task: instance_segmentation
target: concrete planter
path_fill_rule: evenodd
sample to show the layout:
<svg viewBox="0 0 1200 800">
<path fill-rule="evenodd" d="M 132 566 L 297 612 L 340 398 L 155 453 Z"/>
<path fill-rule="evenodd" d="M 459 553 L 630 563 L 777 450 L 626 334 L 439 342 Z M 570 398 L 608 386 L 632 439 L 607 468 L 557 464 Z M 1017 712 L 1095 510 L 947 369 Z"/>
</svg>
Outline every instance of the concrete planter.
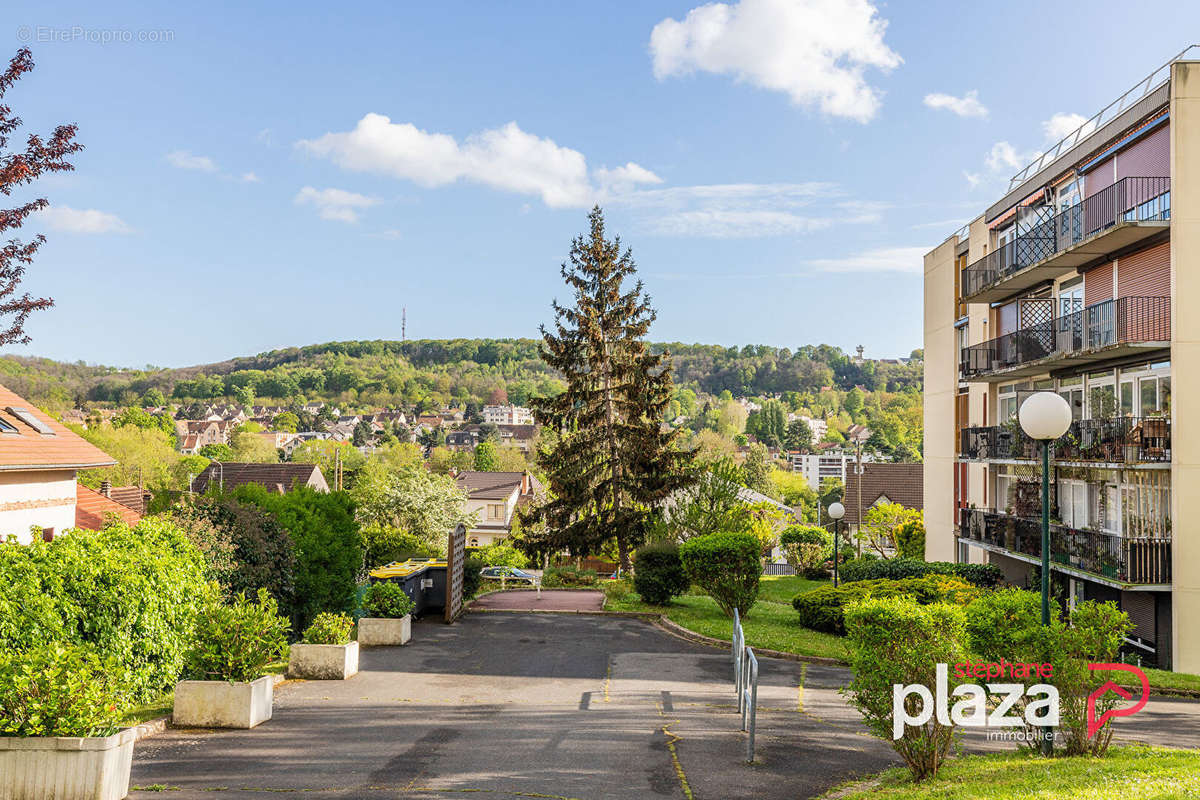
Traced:
<svg viewBox="0 0 1200 800">
<path fill-rule="evenodd" d="M 177 726 L 251 729 L 272 717 L 274 677 L 268 675 L 251 682 L 205 681 L 181 681 L 176 685 L 172 723 Z"/>
<path fill-rule="evenodd" d="M 362 618 L 358 620 L 357 637 L 358 643 L 363 646 L 402 645 L 408 642 L 411 637 L 411 615 L 407 615 L 401 618 Z"/>
<path fill-rule="evenodd" d="M 344 645 L 312 644 L 298 643 L 290 646 L 288 673 L 289 677 L 316 680 L 344 680 L 358 673 L 359 643 L 355 641 Z"/>
<path fill-rule="evenodd" d="M 128 795 L 133 747 L 136 737 L 136 729 L 126 729 L 107 737 L 74 738 L 70 737 L 0 737 L 0 800 L 120 800 Z"/>
</svg>

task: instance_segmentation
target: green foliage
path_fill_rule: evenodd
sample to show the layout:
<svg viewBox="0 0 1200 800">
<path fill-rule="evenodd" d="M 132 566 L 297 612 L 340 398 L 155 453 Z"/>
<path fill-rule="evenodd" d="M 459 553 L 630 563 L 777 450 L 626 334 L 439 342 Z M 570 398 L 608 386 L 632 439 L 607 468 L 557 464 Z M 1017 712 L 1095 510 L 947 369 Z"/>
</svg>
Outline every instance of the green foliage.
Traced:
<svg viewBox="0 0 1200 800">
<path fill-rule="evenodd" d="M 784 443 L 784 448 L 790 451 L 808 452 L 812 447 L 813 432 L 808 422 L 801 418 L 797 418 L 788 423 Z"/>
<path fill-rule="evenodd" d="M 420 537 L 400 528 L 376 525 L 365 525 L 360 530 L 364 551 L 364 562 L 368 570 L 394 562 L 400 562 L 413 558 L 425 558 L 436 557 L 441 554 L 439 549 Z"/>
<path fill-rule="evenodd" d="M 684 570 L 678 547 L 674 542 L 658 542 L 645 545 L 636 552 L 635 561 L 634 588 L 643 601 L 655 605 L 667 605 L 673 597 L 683 594 L 690 587 L 690 582 Z"/>
<path fill-rule="evenodd" d="M 771 480 L 772 466 L 769 462 L 769 455 L 766 446 L 760 443 L 751 444 L 742 466 L 742 481 L 745 486 L 768 496 L 774 491 L 774 486 Z"/>
<path fill-rule="evenodd" d="M 273 515 L 291 537 L 296 558 L 295 581 L 295 599 L 290 616 L 295 629 L 302 630 L 321 611 L 349 612 L 353 610 L 357 585 L 356 576 L 363 563 L 362 545 L 353 502 L 347 492 L 322 493 L 307 487 L 298 487 L 284 494 L 274 494 L 261 485 L 247 484 L 237 488 L 233 496 L 240 502 L 253 504 Z"/>
<path fill-rule="evenodd" d="M 207 608 L 197 624 L 194 644 L 184 671 L 189 679 L 240 682 L 252 681 L 264 676 L 267 665 L 285 656 L 287 649 L 287 635 L 291 627 L 287 620 L 279 615 L 277 601 L 265 590 L 259 590 L 256 601 L 251 601 L 242 593 L 227 603 L 213 603 Z"/>
<path fill-rule="evenodd" d="M 464 601 L 474 597 L 480 590 L 482 583 L 481 571 L 484 567 L 482 561 L 476 555 L 468 555 L 464 562 L 463 575 L 463 593 Z"/>
<path fill-rule="evenodd" d="M 905 762 L 917 782 L 935 776 L 955 740 L 953 727 L 939 724 L 935 713 L 923 726 L 906 726 L 900 739 L 893 739 L 893 685 L 921 684 L 930 687 L 935 686 L 935 668 L 938 663 L 954 664 L 966 660 L 963 608 L 949 603 L 922 604 L 908 597 L 868 597 L 852 604 L 845 612 L 853 680 L 847 690 L 851 703 L 863 714 L 864 722 L 872 733 L 890 743 Z M 920 698 L 911 695 L 904 699 L 908 714 L 915 715 Z"/>
<path fill-rule="evenodd" d="M 210 460 L 222 462 L 232 462 L 236 460 L 236 455 L 234 449 L 230 445 L 223 443 L 213 443 L 202 446 L 199 450 L 198 454 Z"/>
<path fill-rule="evenodd" d="M 720 458 L 715 461 L 699 468 L 697 477 L 689 486 L 678 493 L 675 502 L 667 511 L 665 518 L 673 537 L 683 539 L 726 531 L 745 531 L 750 525 L 748 506 L 739 496 L 742 475 L 741 470 L 730 458 Z"/>
<path fill-rule="evenodd" d="M 284 411 L 274 417 L 271 423 L 271 429 L 277 431 L 294 433 L 298 431 L 299 427 L 299 419 L 297 415 L 290 411 Z"/>
<path fill-rule="evenodd" d="M 605 596 L 606 604 L 619 602 L 626 599 L 635 589 L 626 579 L 618 579 L 616 580 L 605 580 L 600 582 L 600 587 Z"/>
<path fill-rule="evenodd" d="M 350 643 L 355 621 L 348 615 L 323 612 L 316 616 L 303 634 L 303 642 L 309 644 L 342 645 Z"/>
<path fill-rule="evenodd" d="M 493 472 L 498 470 L 498 459 L 496 445 L 490 441 L 486 440 L 481 442 L 476 446 L 474 454 L 474 471 Z"/>
<path fill-rule="evenodd" d="M 897 549 L 896 536 L 898 530 L 916 524 L 923 525 L 923 515 L 921 511 L 907 508 L 897 502 L 875 503 L 864 512 L 863 523 L 858 532 L 858 538 L 863 544 L 872 548 L 884 558 L 888 552 Z"/>
<path fill-rule="evenodd" d="M 0 651 L 0 737 L 101 737 L 111 735 L 119 729 L 127 703 L 124 668 L 116 659 L 102 660 L 90 647 L 66 647 L 56 644 L 40 646 L 21 652 Z"/>
<path fill-rule="evenodd" d="M 925 527 L 922 520 L 912 520 L 897 528 L 894 533 L 898 558 L 909 558 L 917 560 L 924 560 L 925 552 Z"/>
<path fill-rule="evenodd" d="M 787 562 L 798 571 L 808 571 L 818 569 L 832 554 L 833 536 L 821 527 L 793 525 L 784 529 L 779 536 L 779 543 L 782 548 Z"/>
<path fill-rule="evenodd" d="M 290 618 L 293 614 L 295 602 L 296 551 L 292 538 L 273 514 L 250 502 L 242 502 L 232 495 L 218 495 L 214 494 L 179 503 L 171 511 L 172 518 L 204 555 L 211 579 L 217 580 L 227 594 L 253 593 L 262 588 L 267 589 Z"/>
<path fill-rule="evenodd" d="M 599 581 L 597 571 L 590 569 L 578 569 L 572 565 L 552 566 L 543 572 L 542 588 L 581 587 L 592 587 Z"/>
<path fill-rule="evenodd" d="M 524 554 L 510 545 L 501 543 L 479 548 L 475 554 L 485 566 L 505 566 L 519 568 L 524 568 L 528 562 Z"/>
<path fill-rule="evenodd" d="M 47 646 L 89 646 L 106 659 L 112 658 L 126 670 L 125 681 L 131 701 L 140 702 L 158 695 L 177 680 L 197 621 L 213 592 L 205 580 L 205 566 L 201 555 L 179 528 L 164 518 L 148 517 L 133 528 L 119 522 L 97 532 L 75 529 L 49 543 L 36 539 L 27 546 L 0 545 L 0 652 L 19 653 Z"/>
<path fill-rule="evenodd" d="M 936 574 L 953 576 L 986 589 L 995 588 L 1004 580 L 1003 572 L 997 566 L 990 564 L 973 564 L 946 562 L 928 562 L 910 558 L 880 559 L 864 552 L 864 557 L 849 560 L 840 565 L 840 576 L 843 582 L 883 579 L 903 579 Z"/>
<path fill-rule="evenodd" d="M 415 604 L 398 583 L 384 580 L 371 583 L 364 599 L 364 609 L 368 617 L 377 618 L 401 618 L 411 613 L 415 608 Z"/>
<path fill-rule="evenodd" d="M 688 578 L 703 588 L 729 617 L 736 607 L 742 617 L 746 617 L 757 597 L 762 569 L 761 544 L 753 534 L 726 532 L 706 535 L 687 540 L 680 548 L 680 556 Z"/>
<path fill-rule="evenodd" d="M 846 633 L 845 620 L 845 609 L 853 603 L 870 597 L 877 598 L 908 596 L 920 604 L 945 603 L 965 605 L 980 596 L 980 588 L 957 578 L 939 575 L 928 575 L 923 577 L 898 580 L 867 580 L 843 584 L 837 587 L 828 585 L 797 594 L 791 602 L 800 617 L 800 624 L 811 629 L 840 635 Z"/>
<path fill-rule="evenodd" d="M 431 473 L 418 465 L 404 466 L 394 471 L 379 463 L 371 462 L 363 469 L 352 491 L 359 521 L 364 525 L 389 527 L 409 532 L 429 544 L 444 550 L 445 536 L 460 523 L 470 524 L 474 522 L 464 511 L 466 496 L 452 478 Z"/>
</svg>

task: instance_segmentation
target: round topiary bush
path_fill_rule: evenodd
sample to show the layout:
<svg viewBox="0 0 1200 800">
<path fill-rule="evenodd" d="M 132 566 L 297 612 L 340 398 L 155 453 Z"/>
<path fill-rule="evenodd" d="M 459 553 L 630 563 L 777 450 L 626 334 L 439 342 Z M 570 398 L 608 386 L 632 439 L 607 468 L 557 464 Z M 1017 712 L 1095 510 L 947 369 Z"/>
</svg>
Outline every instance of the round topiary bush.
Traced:
<svg viewBox="0 0 1200 800">
<path fill-rule="evenodd" d="M 721 532 L 688 539 L 680 548 L 680 555 L 686 574 L 691 581 L 699 585 L 708 593 L 727 616 L 731 616 L 736 608 L 742 617 L 746 616 L 757 598 L 762 569 L 761 558 L 761 541 L 751 533 Z"/>
<path fill-rule="evenodd" d="M 683 594 L 689 588 L 690 582 L 684 570 L 678 547 L 674 542 L 660 542 L 645 545 L 635 553 L 634 589 L 644 602 L 656 605 L 667 605 L 673 597 Z"/>
<path fill-rule="evenodd" d="M 371 584 L 366 595 L 364 604 L 368 617 L 377 618 L 401 618 L 411 613 L 416 606 L 399 584 L 388 581 L 380 581 Z"/>
</svg>

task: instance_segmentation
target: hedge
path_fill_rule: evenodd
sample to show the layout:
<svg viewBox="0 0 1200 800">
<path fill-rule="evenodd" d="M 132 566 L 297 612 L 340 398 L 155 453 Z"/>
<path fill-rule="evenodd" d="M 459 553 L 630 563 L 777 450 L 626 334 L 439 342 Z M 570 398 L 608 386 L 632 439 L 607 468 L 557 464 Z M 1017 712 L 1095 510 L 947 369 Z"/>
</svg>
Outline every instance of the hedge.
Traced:
<svg viewBox="0 0 1200 800">
<path fill-rule="evenodd" d="M 948 602 L 958 605 L 965 605 L 981 595 L 981 589 L 954 576 L 928 575 L 922 577 L 899 580 L 883 579 L 845 583 L 838 587 L 824 586 L 798 594 L 792 599 L 792 605 L 800 615 L 800 624 L 811 629 L 841 635 L 845 633 L 844 613 L 847 606 L 854 602 L 868 598 L 911 596 L 920 603 Z"/>
<path fill-rule="evenodd" d="M 840 567 L 839 572 L 842 582 L 852 582 L 883 579 L 896 580 L 921 577 L 928 575 L 945 575 L 955 577 L 983 588 L 996 588 L 1003 580 L 1003 573 L 997 566 L 989 564 L 964 564 L 948 562 L 927 562 L 915 559 L 902 558 L 890 559 L 860 559 L 845 561 Z"/>
<path fill-rule="evenodd" d="M 89 647 L 102 659 L 113 659 L 124 670 L 127 696 L 133 702 L 147 702 L 175 683 L 185 662 L 198 619 L 214 595 L 215 587 L 206 582 L 204 558 L 179 527 L 162 517 L 148 517 L 133 528 L 119 522 L 99 531 L 73 529 L 47 543 L 37 537 L 28 545 L 0 544 L 0 652 L 18 653 L 56 646 L 69 649 Z"/>
</svg>

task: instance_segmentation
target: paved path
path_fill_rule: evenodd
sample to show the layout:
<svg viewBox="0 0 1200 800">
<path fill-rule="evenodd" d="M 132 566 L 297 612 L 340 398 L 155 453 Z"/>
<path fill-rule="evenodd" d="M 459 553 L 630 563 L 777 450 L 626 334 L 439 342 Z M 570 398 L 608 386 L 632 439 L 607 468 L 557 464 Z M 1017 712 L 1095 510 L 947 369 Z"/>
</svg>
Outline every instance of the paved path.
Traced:
<svg viewBox="0 0 1200 800">
<path fill-rule="evenodd" d="M 543 589 L 540 593 L 532 590 L 514 590 L 494 592 L 482 596 L 473 601 L 473 607 L 486 610 L 523 611 L 598 611 L 602 609 L 604 598 L 603 593 L 598 591 L 563 590 Z"/>
<path fill-rule="evenodd" d="M 808 798 L 851 776 L 868 774 L 898 762 L 887 744 L 868 735 L 836 690 L 849 678 L 845 669 L 762 659 L 757 764 L 743 764 L 745 738 L 739 731 L 727 655 L 717 650 L 680 640 L 644 622 L 610 617 L 524 614 L 473 614 L 454 625 L 416 624 L 412 642 L 405 647 L 364 649 L 361 674 L 346 682 L 287 682 L 276 689 L 275 718 L 252 731 L 173 730 L 137 743 L 131 784 L 170 786 L 170 794 L 135 790 L 132 798 L 242 798 L 300 792 L 306 797 L 442 799 L 460 794 L 499 799 L 526 797 L 587 800 Z M 1198 746 L 1197 704 L 1153 701 L 1149 710 L 1119 723 L 1176 746 L 1183 731 Z M 984 744 L 968 740 L 968 750 Z"/>
</svg>

